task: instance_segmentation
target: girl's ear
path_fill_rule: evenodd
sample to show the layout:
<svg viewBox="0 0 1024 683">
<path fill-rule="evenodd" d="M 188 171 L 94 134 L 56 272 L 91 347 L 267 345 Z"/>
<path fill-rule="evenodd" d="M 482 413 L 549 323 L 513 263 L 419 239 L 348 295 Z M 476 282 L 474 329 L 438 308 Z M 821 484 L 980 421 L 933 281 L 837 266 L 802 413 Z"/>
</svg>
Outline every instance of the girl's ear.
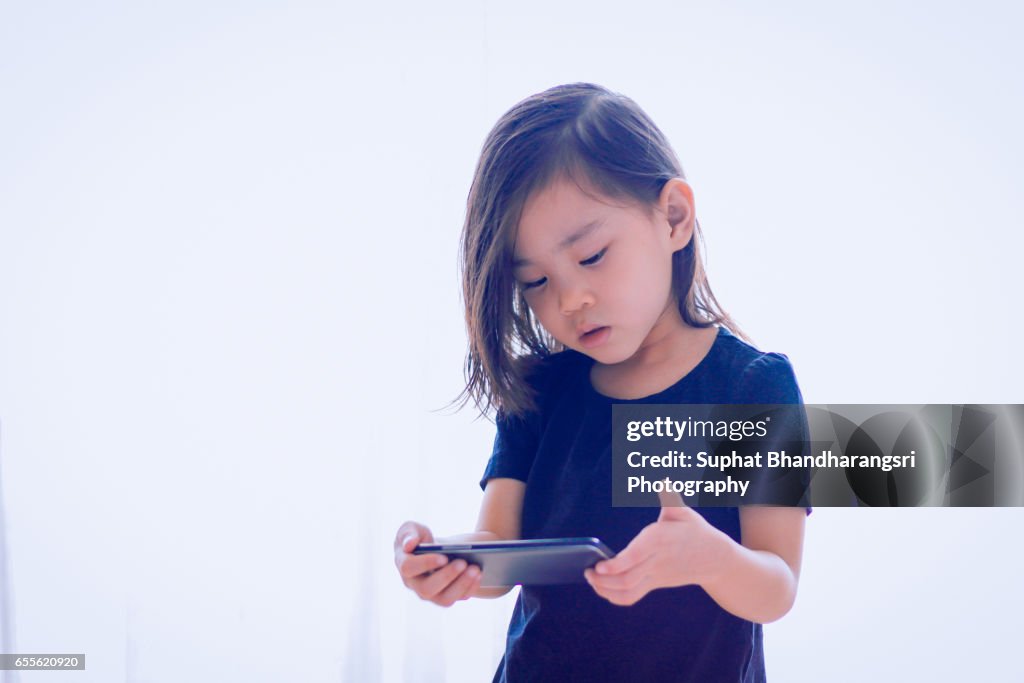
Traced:
<svg viewBox="0 0 1024 683">
<path fill-rule="evenodd" d="M 692 238 L 695 224 L 695 216 L 693 194 L 692 189 L 686 181 L 681 178 L 673 178 L 667 182 L 662 189 L 659 201 L 659 207 L 667 222 L 670 229 L 669 238 L 674 252 L 686 247 Z"/>
</svg>

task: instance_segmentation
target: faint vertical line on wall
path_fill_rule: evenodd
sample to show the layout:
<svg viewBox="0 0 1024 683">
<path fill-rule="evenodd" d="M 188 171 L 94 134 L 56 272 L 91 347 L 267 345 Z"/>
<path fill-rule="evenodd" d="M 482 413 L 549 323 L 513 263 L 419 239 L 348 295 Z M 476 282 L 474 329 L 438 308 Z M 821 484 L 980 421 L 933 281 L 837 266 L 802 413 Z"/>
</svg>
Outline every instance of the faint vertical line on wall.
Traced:
<svg viewBox="0 0 1024 683">
<path fill-rule="evenodd" d="M 356 547 L 365 550 L 357 555 L 359 568 L 356 597 L 349 616 L 348 640 L 341 677 L 342 683 L 379 683 L 382 679 L 382 660 L 378 613 L 380 608 L 376 601 L 376 575 L 374 563 L 378 555 L 369 549 L 379 547 L 379 511 L 376 504 L 378 491 L 372 486 L 358 486 L 360 503 L 361 538 Z M 361 471 L 352 473 L 351 481 L 377 480 L 376 473 Z M 379 434 L 375 434 L 374 443 L 383 443 Z M 367 465 L 361 462 L 362 468 Z M 350 495 L 356 492 L 349 490 Z"/>
<path fill-rule="evenodd" d="M 130 596 L 125 600 L 125 647 L 124 651 L 125 661 L 125 679 L 126 683 L 138 683 L 137 668 L 138 661 L 136 643 L 133 636 L 133 627 L 131 611 Z"/>
<path fill-rule="evenodd" d="M 481 4 L 482 10 L 482 28 L 481 32 L 482 40 L 482 57 L 481 61 L 482 67 L 483 80 L 485 88 L 488 81 L 489 62 L 488 43 L 489 38 L 488 25 L 488 0 L 484 0 Z M 486 101 L 486 88 L 484 91 Z"/>
<path fill-rule="evenodd" d="M 3 460 L 3 442 L 2 423 L 0 423 L 0 652 L 7 653 L 13 653 L 15 648 L 14 641 L 13 597 L 10 589 L 9 572 L 9 556 L 6 539 L 6 520 L 4 498 L 4 481 L 2 464 Z M 19 677 L 17 671 L 0 671 L 0 683 L 18 683 Z"/>
<path fill-rule="evenodd" d="M 445 634 L 445 621 L 435 612 L 436 608 L 414 597 L 412 593 L 404 589 L 408 606 L 405 639 L 405 652 L 402 664 L 402 680 L 406 683 L 434 683 L 448 680 L 446 673 Z M 412 507 L 416 510 L 433 509 L 432 500 L 431 472 L 428 463 L 426 444 L 426 416 L 422 409 L 417 412 L 416 448 L 411 449 L 414 454 L 417 473 L 410 498 L 415 501 Z M 421 406 L 426 406 L 426 375 L 421 372 L 423 387 Z M 422 521 L 418 516 L 416 521 Z"/>
</svg>

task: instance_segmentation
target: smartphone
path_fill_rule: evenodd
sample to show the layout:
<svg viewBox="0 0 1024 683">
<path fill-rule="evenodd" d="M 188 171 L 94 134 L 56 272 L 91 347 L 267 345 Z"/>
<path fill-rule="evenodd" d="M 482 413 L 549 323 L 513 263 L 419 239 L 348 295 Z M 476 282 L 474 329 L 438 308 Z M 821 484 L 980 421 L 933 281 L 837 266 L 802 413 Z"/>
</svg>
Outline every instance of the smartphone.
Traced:
<svg viewBox="0 0 1024 683">
<path fill-rule="evenodd" d="M 614 557 L 614 553 L 597 538 L 578 537 L 574 538 L 563 538 L 421 544 L 413 550 L 413 554 L 441 553 L 447 556 L 450 561 L 461 558 L 470 564 L 478 565 L 482 570 L 480 585 L 486 587 L 521 585 L 548 585 L 584 582 L 584 569 L 593 567 L 598 561 Z"/>
</svg>

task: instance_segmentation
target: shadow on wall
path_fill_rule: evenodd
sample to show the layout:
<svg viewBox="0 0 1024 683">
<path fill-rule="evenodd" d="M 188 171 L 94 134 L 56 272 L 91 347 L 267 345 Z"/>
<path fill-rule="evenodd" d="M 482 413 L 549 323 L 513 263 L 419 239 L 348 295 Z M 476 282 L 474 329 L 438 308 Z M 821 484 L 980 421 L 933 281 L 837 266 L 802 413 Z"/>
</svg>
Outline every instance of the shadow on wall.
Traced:
<svg viewBox="0 0 1024 683">
<path fill-rule="evenodd" d="M 0 653 L 14 653 L 13 616 L 13 607 L 9 585 L 9 574 L 8 570 L 9 558 L 6 543 L 6 533 L 3 490 L 3 472 L 2 423 L 0 423 Z M 0 671 L 0 683 L 17 683 L 19 679 L 17 671 Z"/>
</svg>

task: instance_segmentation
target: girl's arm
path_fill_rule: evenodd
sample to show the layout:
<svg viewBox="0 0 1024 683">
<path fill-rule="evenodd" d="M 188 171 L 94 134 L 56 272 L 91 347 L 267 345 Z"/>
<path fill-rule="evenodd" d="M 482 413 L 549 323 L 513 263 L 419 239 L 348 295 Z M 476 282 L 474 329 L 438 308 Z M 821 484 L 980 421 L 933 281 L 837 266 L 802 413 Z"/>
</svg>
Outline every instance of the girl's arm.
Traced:
<svg viewBox="0 0 1024 683">
<path fill-rule="evenodd" d="M 705 591 L 726 611 L 752 622 L 767 623 L 777 620 L 789 612 L 795 602 L 801 567 L 806 511 L 801 507 L 743 506 L 739 508 L 742 544 L 738 544 L 723 534 L 717 571 L 701 584 Z"/>
</svg>

